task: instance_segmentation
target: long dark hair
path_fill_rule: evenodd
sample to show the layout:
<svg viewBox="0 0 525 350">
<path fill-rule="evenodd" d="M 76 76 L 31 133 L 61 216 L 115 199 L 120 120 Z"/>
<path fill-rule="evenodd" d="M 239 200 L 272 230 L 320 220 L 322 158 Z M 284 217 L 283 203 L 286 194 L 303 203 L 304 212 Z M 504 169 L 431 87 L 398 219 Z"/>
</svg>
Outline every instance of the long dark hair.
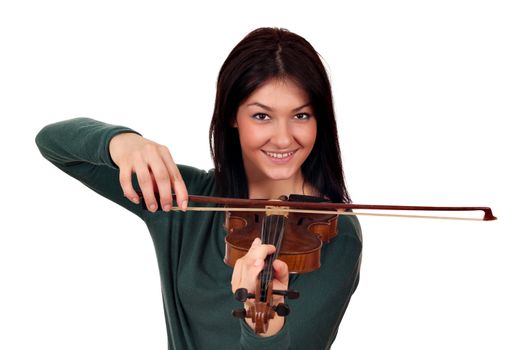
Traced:
<svg viewBox="0 0 525 350">
<path fill-rule="evenodd" d="M 225 61 L 219 73 L 214 111 L 209 133 L 210 150 L 214 161 L 217 193 L 224 196 L 244 198 L 248 197 L 248 188 L 238 133 L 238 129 L 233 127 L 239 105 L 265 82 L 272 78 L 289 79 L 298 85 L 308 94 L 317 123 L 317 137 L 312 151 L 301 167 L 305 181 L 312 185 L 324 196 L 335 202 L 347 202 L 349 198 L 345 185 L 332 98 L 331 87 L 327 73 L 318 54 L 309 42 L 300 36 L 285 29 L 273 28 L 260 28 L 253 31 L 237 44 Z"/>
</svg>

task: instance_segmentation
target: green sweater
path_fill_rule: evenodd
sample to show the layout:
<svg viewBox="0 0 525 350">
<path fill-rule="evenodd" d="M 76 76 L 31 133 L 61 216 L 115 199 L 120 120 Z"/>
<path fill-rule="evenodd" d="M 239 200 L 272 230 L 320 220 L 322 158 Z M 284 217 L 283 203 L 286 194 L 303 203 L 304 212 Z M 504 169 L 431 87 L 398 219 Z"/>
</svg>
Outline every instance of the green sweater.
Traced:
<svg viewBox="0 0 525 350">
<path fill-rule="evenodd" d="M 231 291 L 231 279 L 232 269 L 223 262 L 225 246 L 224 214 L 209 212 L 150 212 L 126 199 L 119 184 L 119 171 L 110 156 L 108 146 L 112 137 L 120 133 L 133 131 L 127 128 L 108 124 L 85 118 L 78 118 L 49 125 L 42 129 L 36 137 L 36 142 L 43 156 L 57 167 L 108 199 L 122 206 L 143 219 L 153 239 L 161 278 L 163 303 L 165 312 L 169 349 L 328 349 L 336 337 L 338 327 L 352 295 L 358 284 L 362 242 L 359 223 L 355 217 L 340 217 L 338 224 L 338 234 L 330 243 L 323 246 L 321 255 L 322 267 L 311 273 L 290 276 L 290 288 L 300 291 L 300 299 L 286 301 L 291 309 L 283 328 L 278 334 L 270 337 L 261 337 L 252 332 L 245 322 L 231 317 L 231 309 L 242 307 L 242 303 L 235 300 Z M 214 171 L 203 171 L 191 167 L 178 165 L 189 194 L 214 195 Z M 138 189 L 135 178 L 134 187 Z"/>
</svg>

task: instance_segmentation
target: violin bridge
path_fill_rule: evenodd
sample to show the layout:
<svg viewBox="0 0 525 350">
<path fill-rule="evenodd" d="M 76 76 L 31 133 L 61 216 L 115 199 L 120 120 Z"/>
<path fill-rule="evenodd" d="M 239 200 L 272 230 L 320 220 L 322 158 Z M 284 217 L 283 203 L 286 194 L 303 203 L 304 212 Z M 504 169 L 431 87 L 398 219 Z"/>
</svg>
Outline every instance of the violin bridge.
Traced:
<svg viewBox="0 0 525 350">
<path fill-rule="evenodd" d="M 287 218 L 289 213 L 289 207 L 277 206 L 267 206 L 265 207 L 266 211 L 266 216 L 275 215 L 279 215 L 283 216 Z"/>
</svg>

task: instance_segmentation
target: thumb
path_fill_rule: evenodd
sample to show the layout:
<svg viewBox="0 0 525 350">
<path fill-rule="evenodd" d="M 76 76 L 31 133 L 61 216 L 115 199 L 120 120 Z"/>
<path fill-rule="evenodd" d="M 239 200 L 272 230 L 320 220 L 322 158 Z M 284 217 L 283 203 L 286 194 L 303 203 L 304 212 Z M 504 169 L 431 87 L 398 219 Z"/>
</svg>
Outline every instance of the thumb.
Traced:
<svg viewBox="0 0 525 350">
<path fill-rule="evenodd" d="M 277 259 L 273 262 L 274 274 L 274 276 L 278 281 L 282 283 L 286 286 L 288 286 L 289 276 L 289 272 L 287 264 L 281 260 Z"/>
</svg>

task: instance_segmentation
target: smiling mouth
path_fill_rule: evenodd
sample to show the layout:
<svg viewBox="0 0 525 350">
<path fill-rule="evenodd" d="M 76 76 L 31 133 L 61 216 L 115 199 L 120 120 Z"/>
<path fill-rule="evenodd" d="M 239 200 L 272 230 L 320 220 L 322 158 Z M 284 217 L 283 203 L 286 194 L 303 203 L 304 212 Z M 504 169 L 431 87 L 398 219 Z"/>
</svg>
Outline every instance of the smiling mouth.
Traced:
<svg viewBox="0 0 525 350">
<path fill-rule="evenodd" d="M 291 157 L 296 151 L 287 152 L 281 153 L 283 152 L 272 152 L 264 151 L 265 154 L 272 158 L 277 159 L 283 159 Z"/>
</svg>

